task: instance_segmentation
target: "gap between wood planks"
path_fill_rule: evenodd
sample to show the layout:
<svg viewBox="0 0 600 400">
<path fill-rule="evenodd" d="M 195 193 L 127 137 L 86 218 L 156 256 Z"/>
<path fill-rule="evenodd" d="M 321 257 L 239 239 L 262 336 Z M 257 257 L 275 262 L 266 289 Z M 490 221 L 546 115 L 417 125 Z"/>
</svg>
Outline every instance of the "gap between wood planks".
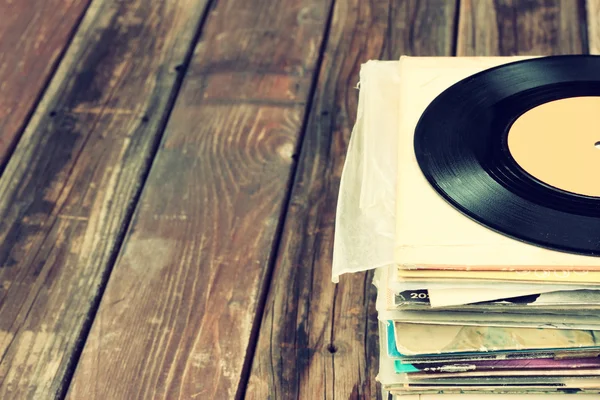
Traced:
<svg viewBox="0 0 600 400">
<path fill-rule="evenodd" d="M 87 320 L 83 327 L 80 340 L 71 355 L 70 366 L 67 371 L 65 377 L 65 384 L 62 385 L 61 390 L 56 396 L 60 399 L 64 399 L 69 389 L 69 384 L 72 379 L 74 374 L 88 335 L 98 310 L 100 303 L 111 273 L 121 249 L 125 237 L 131 224 L 135 209 L 135 207 L 138 203 L 151 170 L 154 160 L 162 142 L 163 137 L 165 130 L 191 61 L 193 57 L 194 51 L 202 33 L 202 29 L 210 12 L 219 0 L 207 0 L 207 4 L 199 21 L 189 48 L 183 62 L 175 67 L 178 75 L 174 83 L 170 98 L 167 102 L 165 109 L 165 114 L 158 127 L 157 134 L 154 144 L 150 150 L 150 157 L 151 161 L 141 175 L 139 188 L 135 194 L 131 204 L 135 205 L 129 209 L 124 219 L 124 228 L 121 233 L 116 239 L 116 246 L 114 252 L 111 256 L 99 287 L 98 294 L 91 305 Z"/>
<path fill-rule="evenodd" d="M 339 286 L 331 284 L 329 249 L 332 237 L 331 224 L 340 172 L 355 110 L 353 85 L 349 85 L 349 78 L 355 80 L 359 63 L 388 54 L 388 58 L 398 59 L 398 52 L 437 52 L 438 35 L 433 39 L 426 39 L 424 21 L 442 23 L 441 39 L 444 54 L 449 51 L 447 30 L 455 14 L 439 16 L 435 4 L 430 7 L 409 6 L 407 2 L 380 2 L 337 4 L 334 18 L 336 24 L 329 36 L 325 65 L 321 67 L 316 97 L 318 102 L 311 109 L 310 135 L 304 142 L 300 158 L 303 167 L 296 173 L 292 196 L 297 208 L 286 216 L 285 242 L 279 246 L 275 276 L 271 281 L 269 302 L 271 318 L 264 314 L 259 343 L 260 353 L 256 353 L 249 397 L 258 399 L 281 396 L 307 398 L 349 395 L 353 398 L 377 394 L 372 379 L 374 374 L 372 369 L 376 326 L 370 323 L 374 313 L 371 279 L 372 273 L 357 274 L 353 277 L 346 277 Z M 414 43 L 409 39 L 413 34 L 422 38 Z M 351 322 L 346 318 L 348 311 L 352 314 Z M 278 320 L 268 326 L 272 317 Z M 264 356 L 270 347 L 272 354 Z M 400 16 L 400 24 L 394 21 Z"/>
<path fill-rule="evenodd" d="M 453 23 L 453 36 L 451 40 L 452 46 L 451 44 L 451 49 L 450 54 L 453 56 L 457 56 L 458 41 L 459 29 L 460 18 L 461 4 L 461 0 L 455 0 L 455 11 Z"/>
<path fill-rule="evenodd" d="M 52 61 L 46 75 L 41 84 L 37 94 L 34 97 L 28 110 L 21 121 L 12 133 L 9 125 L 8 132 L 4 130 L 0 131 L 0 177 L 2 176 L 7 164 L 15 150 L 20 139 L 46 91 L 51 81 L 63 59 L 75 36 L 92 0 L 85 0 L 85 4 L 73 24 L 70 31 L 67 35 L 63 44 L 54 60 L 42 60 L 45 61 Z M 3 139 L 1 135 L 11 135 L 3 140 L 9 140 L 3 152 L 1 146 Z M 59 24 L 64 24 L 64 21 L 60 21 Z M 20 11 L 16 9 L 16 14 Z M 15 69 L 21 68 L 17 66 Z M 3 84 L 0 81 L 0 86 Z"/>
<path fill-rule="evenodd" d="M 236 397 L 253 322 L 285 200 L 293 164 L 293 151 L 298 147 L 302 124 L 330 6 L 317 0 L 292 0 L 276 4 L 260 1 L 233 0 L 220 3 L 207 21 L 202 39 L 175 107 L 121 252 L 106 288 L 67 396 L 81 396 L 95 381 L 97 397 L 154 393 L 158 396 L 168 393 L 170 397 L 219 396 Z M 143 255 L 160 245 L 158 251 L 170 255 L 155 262 Z M 264 104 L 239 105 L 245 99 L 269 100 Z M 215 98 L 236 100 L 229 106 L 214 103 Z M 143 277 L 136 274 L 143 265 L 153 269 Z M 136 285 L 132 295 L 123 300 L 122 295 L 131 291 L 128 282 Z M 187 216 L 181 220 L 170 219 L 183 212 Z M 232 279 L 245 269 L 245 279 Z M 284 100 L 280 107 L 273 106 L 273 100 Z M 130 378 L 141 374 L 140 379 L 130 383 Z"/>
<path fill-rule="evenodd" d="M 265 274 L 265 283 L 262 291 L 259 295 L 257 310 L 253 319 L 250 338 L 246 355 L 244 361 L 239 385 L 236 394 L 236 399 L 244 398 L 250 375 L 262 319 L 267 298 L 271 284 L 275 265 L 281 241 L 281 237 L 286 217 L 290 204 L 292 192 L 298 167 L 299 154 L 301 153 L 308 124 L 311 116 L 311 112 L 324 55 L 327 46 L 333 15 L 333 11 L 337 0 L 332 0 L 329 10 L 320 47 L 315 69 L 309 91 L 305 114 L 300 129 L 301 135 L 299 139 L 297 147 L 294 151 L 294 161 L 284 202 L 281 214 L 276 231 L 275 238 L 272 244 L 270 259 L 267 270 Z"/>
<path fill-rule="evenodd" d="M 0 397 L 26 397 L 53 396 L 62 392 L 76 361 L 72 355 L 84 338 L 89 308 L 99 297 L 99 289 L 119 248 L 119 240 L 133 208 L 133 200 L 141 189 L 138 183 L 152 163 L 150 155 L 160 136 L 160 125 L 166 118 L 180 74 L 183 65 L 188 63 L 193 41 L 207 10 L 208 0 L 193 0 L 176 3 L 164 2 L 93 0 L 74 38 L 0 180 L 0 213 L 2 217 L 0 251 L 0 300 L 0 316 Z M 140 20 L 135 14 L 149 17 Z"/>
</svg>

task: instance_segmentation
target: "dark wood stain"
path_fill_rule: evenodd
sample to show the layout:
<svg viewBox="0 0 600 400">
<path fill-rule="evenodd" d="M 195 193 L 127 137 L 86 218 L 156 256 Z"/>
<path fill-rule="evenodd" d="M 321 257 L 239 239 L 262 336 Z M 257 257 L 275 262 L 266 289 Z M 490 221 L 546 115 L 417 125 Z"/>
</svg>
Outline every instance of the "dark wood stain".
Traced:
<svg viewBox="0 0 600 400">
<path fill-rule="evenodd" d="M 186 60 L 207 1 L 166 2 L 94 0 L 58 70 L 0 180 L 0 318 L 0 398 L 48 398 L 64 391 L 77 349 L 85 337 L 87 321 L 119 245 L 160 134 L 160 123 L 167 115 L 177 75 L 168 71 Z M 153 116 L 143 123 L 143 115 Z"/>
<path fill-rule="evenodd" d="M 511 0 L 461 0 L 458 42 L 458 55 L 468 56 L 473 55 L 483 56 L 490 55 L 533 55 L 578 54 L 586 50 L 584 36 L 580 26 L 585 25 L 584 0 L 529 0 L 525 1 Z"/>
<path fill-rule="evenodd" d="M 2 18 L 0 25 L 0 98 L 0 174 L 27 120 L 45 87 L 72 35 L 88 5 L 90 0 L 75 0 L 71 1 L 49 0 L 42 5 L 34 0 L 23 0 L 21 1 L 0 1 L 0 14 Z"/>
<path fill-rule="evenodd" d="M 109 398 L 228 399 L 236 397 L 244 369 L 262 288 L 265 282 L 285 203 L 303 122 L 330 10 L 330 0 L 287 0 L 278 2 L 223 0 L 210 12 L 143 192 L 117 262 L 113 270 L 70 388 L 68 398 L 104 399 Z M 305 351 L 298 364 L 310 363 L 312 349 L 306 336 Z M 323 332 L 324 341 L 329 339 L 329 332 Z"/>
</svg>

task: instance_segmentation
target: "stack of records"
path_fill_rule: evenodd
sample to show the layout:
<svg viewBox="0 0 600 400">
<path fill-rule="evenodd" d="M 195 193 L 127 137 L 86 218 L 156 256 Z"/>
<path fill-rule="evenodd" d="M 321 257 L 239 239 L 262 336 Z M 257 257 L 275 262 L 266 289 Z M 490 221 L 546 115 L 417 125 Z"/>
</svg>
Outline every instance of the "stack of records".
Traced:
<svg viewBox="0 0 600 400">
<path fill-rule="evenodd" d="M 381 380 L 386 390 L 398 395 L 416 393 L 552 393 L 600 392 L 600 327 L 598 323 L 600 292 L 593 290 L 558 291 L 454 306 L 432 307 L 428 297 L 428 289 L 395 290 L 389 287 L 407 284 L 412 287 L 412 281 L 393 281 L 384 269 L 378 272 L 378 284 L 384 285 L 388 281 L 388 287 L 378 295 L 379 307 L 388 320 L 381 322 Z M 464 284 L 450 279 L 447 286 L 459 293 Z M 420 285 L 428 285 L 425 279 Z"/>
<path fill-rule="evenodd" d="M 556 56 L 552 57 L 440 58 L 402 57 L 398 62 L 368 62 L 361 70 L 359 108 L 340 187 L 334 248 L 333 281 L 342 274 L 374 269 L 379 324 L 380 364 L 378 379 L 386 398 L 415 399 L 493 398 L 498 399 L 547 398 L 600 398 L 600 180 L 594 175 L 600 168 L 600 56 Z"/>
</svg>

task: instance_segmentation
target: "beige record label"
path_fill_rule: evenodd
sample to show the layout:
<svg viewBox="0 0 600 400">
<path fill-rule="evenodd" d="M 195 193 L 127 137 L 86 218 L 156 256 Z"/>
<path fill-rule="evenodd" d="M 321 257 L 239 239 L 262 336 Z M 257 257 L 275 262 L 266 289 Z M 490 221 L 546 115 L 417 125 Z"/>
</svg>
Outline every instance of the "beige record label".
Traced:
<svg viewBox="0 0 600 400">
<path fill-rule="evenodd" d="M 600 97 L 574 97 L 545 103 L 526 112 L 517 119 L 511 127 L 508 134 L 508 149 L 515 160 L 528 174 L 549 185 L 566 191 L 583 195 L 600 197 L 600 180 L 597 175 L 600 170 Z"/>
</svg>

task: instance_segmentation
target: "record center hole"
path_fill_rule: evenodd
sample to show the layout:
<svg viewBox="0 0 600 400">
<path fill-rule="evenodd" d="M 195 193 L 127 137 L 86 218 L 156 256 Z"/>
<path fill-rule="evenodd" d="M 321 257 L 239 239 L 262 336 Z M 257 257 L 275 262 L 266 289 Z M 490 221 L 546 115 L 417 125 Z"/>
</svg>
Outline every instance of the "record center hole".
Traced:
<svg viewBox="0 0 600 400">
<path fill-rule="evenodd" d="M 600 141 L 598 141 L 594 143 L 594 147 L 600 150 Z"/>
</svg>

